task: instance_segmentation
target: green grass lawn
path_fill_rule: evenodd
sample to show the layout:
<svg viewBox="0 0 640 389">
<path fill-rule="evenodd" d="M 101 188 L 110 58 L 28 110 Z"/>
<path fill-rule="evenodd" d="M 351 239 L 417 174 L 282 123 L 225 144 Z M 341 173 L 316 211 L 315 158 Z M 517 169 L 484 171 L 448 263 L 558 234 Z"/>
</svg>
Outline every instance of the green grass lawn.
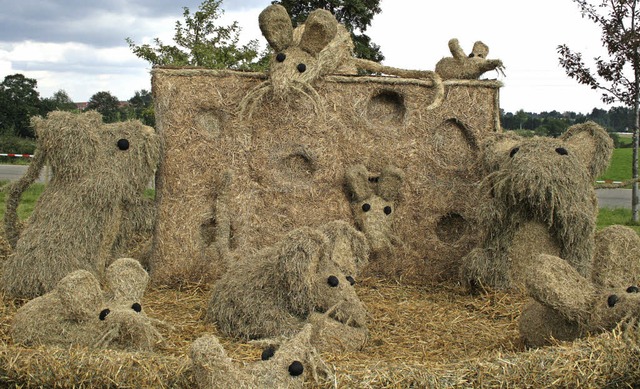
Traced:
<svg viewBox="0 0 640 389">
<path fill-rule="evenodd" d="M 24 220 L 31 214 L 40 195 L 44 189 L 44 184 L 35 183 L 28 188 L 22 195 L 20 204 L 18 207 L 18 214 L 20 219 Z M 0 187 L 4 187 L 4 190 L 0 190 L 0 218 L 3 220 L 6 206 L 5 202 L 6 192 L 6 188 L 7 180 L 0 180 Z"/>
<path fill-rule="evenodd" d="M 23 220 L 29 217 L 33 210 L 37 201 L 45 186 L 44 184 L 34 183 L 22 195 L 20 204 L 18 208 L 18 214 L 20 219 Z M 6 206 L 5 201 L 7 189 L 6 184 L 8 184 L 8 180 L 0 180 L 0 188 L 4 188 L 0 192 L 0 219 L 4 219 L 5 210 Z M 156 192 L 152 189 L 147 189 L 145 192 L 145 196 L 149 198 L 153 198 Z"/>
<path fill-rule="evenodd" d="M 633 148 L 617 148 L 619 149 L 614 149 L 609 167 L 605 173 L 597 179 L 602 180 L 624 181 L 632 178 L 632 156 Z"/>
</svg>

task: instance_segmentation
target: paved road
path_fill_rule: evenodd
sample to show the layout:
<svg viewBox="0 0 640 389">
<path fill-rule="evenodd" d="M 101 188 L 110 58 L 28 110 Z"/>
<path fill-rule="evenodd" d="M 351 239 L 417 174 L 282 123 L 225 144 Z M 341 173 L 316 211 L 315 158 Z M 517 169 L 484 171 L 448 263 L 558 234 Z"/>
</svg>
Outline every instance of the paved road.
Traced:
<svg viewBox="0 0 640 389">
<path fill-rule="evenodd" d="M 24 165 L 8 165 L 0 164 L 0 180 L 7 180 L 14 181 L 19 179 L 26 171 L 28 166 Z M 46 169 L 42 169 L 40 178 L 38 182 L 44 182 Z"/>
<path fill-rule="evenodd" d="M 596 191 L 598 198 L 600 208 L 631 208 L 631 189 L 600 189 Z"/>
<path fill-rule="evenodd" d="M 600 207 L 614 208 L 618 207 L 627 208 L 631 208 L 631 189 L 601 189 L 596 191 L 598 196 Z M 0 165 L 0 180 L 18 180 L 23 175 L 27 168 L 25 165 Z M 39 182 L 44 182 L 45 172 L 43 168 Z"/>
</svg>

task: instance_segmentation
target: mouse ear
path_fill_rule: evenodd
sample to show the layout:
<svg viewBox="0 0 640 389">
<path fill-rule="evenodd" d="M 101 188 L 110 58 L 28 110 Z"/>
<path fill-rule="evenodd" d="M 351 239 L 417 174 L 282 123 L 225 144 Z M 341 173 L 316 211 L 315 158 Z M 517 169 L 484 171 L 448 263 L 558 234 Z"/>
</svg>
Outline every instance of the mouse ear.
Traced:
<svg viewBox="0 0 640 389">
<path fill-rule="evenodd" d="M 335 37 L 338 31 L 338 23 L 334 16 L 329 11 L 322 9 L 318 9 L 310 13 L 305 23 L 304 31 L 300 41 L 300 48 L 312 55 L 316 55 L 326 47 Z"/>
<path fill-rule="evenodd" d="M 84 321 L 100 309 L 103 302 L 103 294 L 98 281 L 93 274 L 85 270 L 77 270 L 64 277 L 56 286 L 55 291 L 69 318 L 74 321 Z"/>
<path fill-rule="evenodd" d="M 132 302 L 139 302 L 142 298 L 146 289 L 150 277 L 137 260 L 130 258 L 119 258 L 110 265 L 106 271 L 106 278 L 112 300 Z"/>
<path fill-rule="evenodd" d="M 476 41 L 472 49 L 472 53 L 473 53 L 477 56 L 480 54 L 484 56 L 485 59 L 489 52 L 489 47 L 481 41 Z"/>
<path fill-rule="evenodd" d="M 273 4 L 264 9 L 259 16 L 259 26 L 262 33 L 272 48 L 277 52 L 284 50 L 292 44 L 293 38 L 293 28 L 291 20 L 285 8 L 281 5 L 277 4 Z"/>
<path fill-rule="evenodd" d="M 369 182 L 369 173 L 364 165 L 358 164 L 359 165 L 354 165 L 348 168 L 345 173 L 345 188 L 350 201 L 360 201 L 368 198 L 374 193 Z"/>
<path fill-rule="evenodd" d="M 562 135 L 561 139 L 570 145 L 574 146 L 573 149 L 594 179 L 605 171 L 609 164 L 613 149 L 613 142 L 611 138 L 603 128 L 594 122 L 589 121 L 584 123 L 574 125 L 568 128 L 566 132 Z"/>
</svg>

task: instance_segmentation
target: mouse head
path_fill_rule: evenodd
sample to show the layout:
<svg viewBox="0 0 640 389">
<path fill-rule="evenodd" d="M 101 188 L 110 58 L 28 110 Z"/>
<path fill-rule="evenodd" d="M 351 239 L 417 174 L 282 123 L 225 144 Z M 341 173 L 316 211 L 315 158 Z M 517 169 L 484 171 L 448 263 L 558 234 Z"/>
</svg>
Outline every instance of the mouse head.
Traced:
<svg viewBox="0 0 640 389">
<path fill-rule="evenodd" d="M 329 60 L 327 55 L 321 55 L 326 48 L 332 49 L 332 44 L 338 35 L 343 37 L 346 31 L 329 11 L 320 9 L 311 12 L 304 25 L 294 31 L 290 17 L 284 7 L 278 4 L 272 4 L 262 11 L 259 17 L 259 25 L 262 32 L 274 52 L 269 75 L 274 94 L 281 97 L 292 90 L 295 84 L 302 85 L 309 85 L 319 78 L 334 71 L 340 65 L 337 61 L 344 58 L 339 58 L 335 61 Z M 351 40 L 347 33 L 348 40 L 344 39 L 345 51 L 349 55 L 352 47 Z"/>
<path fill-rule="evenodd" d="M 101 115 L 94 110 L 79 114 L 54 110 L 48 114 L 46 119 L 38 118 L 31 119 L 38 138 L 38 152 L 43 153 L 53 172 L 52 184 L 73 185 L 83 198 L 93 201 L 112 201 L 120 199 L 137 197 L 146 187 L 157 165 L 159 158 L 160 139 L 151 127 L 145 126 L 138 121 L 104 124 Z"/>
<path fill-rule="evenodd" d="M 593 180 L 607 168 L 612 151 L 612 140 L 603 128 L 592 122 L 588 122 L 570 127 L 561 138 L 523 138 L 512 135 L 498 134 L 483 144 L 483 161 L 485 170 L 489 173 L 488 180 L 494 200 L 516 209 L 524 207 L 546 218 L 553 212 L 570 209 L 577 202 L 585 198 L 585 193 L 593 193 Z"/>
<path fill-rule="evenodd" d="M 395 214 L 396 206 L 400 199 L 404 176 L 402 171 L 392 166 L 385 167 L 379 175 L 373 175 L 362 165 L 355 165 L 347 170 L 345 176 L 345 187 L 351 206 L 356 226 L 364 233 L 374 255 L 386 254 L 391 250 L 392 240 L 392 227 Z"/>
<path fill-rule="evenodd" d="M 486 59 L 488 56 L 489 51 L 489 47 L 487 45 L 480 41 L 476 41 L 473 46 L 472 51 L 469 55 L 469 58 L 473 58 Z"/>
<path fill-rule="evenodd" d="M 538 262 L 529 267 L 526 285 L 529 295 L 547 310 L 538 310 L 549 317 L 563 317 L 562 327 L 573 326 L 578 336 L 597 333 L 614 329 L 616 325 L 629 319 L 640 319 L 640 293 L 637 285 L 621 285 L 615 288 L 606 287 L 596 284 L 579 274 L 575 268 L 559 257 L 543 254 L 538 257 Z M 544 326 L 530 327 L 521 324 L 521 331 L 525 338 L 537 339 L 541 336 L 537 331 L 544 331 L 543 336 L 553 336 L 558 329 L 546 327 L 559 320 L 543 320 Z M 563 327 L 562 332 L 568 332 Z"/>
<path fill-rule="evenodd" d="M 100 335 L 96 345 L 100 347 L 145 350 L 152 350 L 163 338 L 155 328 L 154 321 L 147 316 L 143 309 L 141 301 L 150 277 L 137 260 L 130 258 L 120 258 L 113 262 L 106 270 L 107 297 L 102 310 L 98 313 Z"/>
<path fill-rule="evenodd" d="M 305 227 L 295 230 L 288 234 L 278 249 L 278 257 L 279 269 L 282 279 L 282 290 L 288 297 L 289 311 L 305 317 L 314 312 L 328 313 L 330 317 L 344 324 L 355 327 L 365 327 L 366 311 L 354 288 L 356 283 L 353 276 L 345 273 L 340 269 L 340 265 L 332 260 L 332 247 L 326 236 L 322 232 Z"/>
<path fill-rule="evenodd" d="M 101 143 L 100 148 L 103 166 L 109 166 L 109 169 L 100 169 L 98 173 L 108 177 L 111 181 L 112 192 L 124 198 L 133 199 L 138 197 L 146 189 L 159 161 L 160 153 L 160 138 L 155 132 L 153 128 L 145 125 L 138 121 L 128 121 L 103 125 L 100 133 Z"/>
<path fill-rule="evenodd" d="M 94 170 L 99 165 L 96 156 L 100 147 L 100 138 L 96 130 L 103 126 L 101 115 L 95 111 L 90 111 L 80 114 L 61 111 L 51 111 L 46 118 L 36 117 L 32 118 L 31 123 L 35 130 L 37 138 L 37 150 L 45 155 L 56 181 L 75 182 L 85 177 L 87 173 Z"/>
<path fill-rule="evenodd" d="M 100 284 L 93 274 L 84 270 L 75 271 L 64 277 L 51 292 L 30 301 L 18 310 L 14 318 L 12 333 L 15 342 L 25 344 L 45 344 L 62 346 L 77 345 L 95 348 L 111 348 L 127 350 L 152 350 L 162 338 L 155 328 L 154 323 L 142 310 L 139 298 L 142 297 L 139 286 L 124 286 L 128 281 L 137 282 L 141 278 L 130 274 L 144 272 L 138 262 L 132 259 L 119 259 L 106 270 L 108 274 L 122 276 L 117 282 L 110 284 L 116 288 L 108 294 L 119 298 L 106 298 Z"/>
<path fill-rule="evenodd" d="M 316 372 L 316 367 L 320 359 L 311 344 L 312 329 L 309 323 L 301 331 L 290 339 L 282 341 L 260 341 L 265 347 L 261 356 L 261 360 L 247 364 L 246 367 L 241 367 L 228 357 L 224 348 L 216 337 L 212 335 L 206 335 L 196 340 L 190 348 L 190 356 L 193 365 L 196 381 L 199 388 L 238 387 L 266 387 L 289 388 L 302 388 L 307 377 Z"/>
</svg>

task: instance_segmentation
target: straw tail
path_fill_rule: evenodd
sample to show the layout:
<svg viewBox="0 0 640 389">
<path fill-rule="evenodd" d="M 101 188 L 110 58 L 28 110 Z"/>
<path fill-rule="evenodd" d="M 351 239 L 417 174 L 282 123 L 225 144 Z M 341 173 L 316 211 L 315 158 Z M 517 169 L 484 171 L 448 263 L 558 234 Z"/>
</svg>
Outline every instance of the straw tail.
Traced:
<svg viewBox="0 0 640 389">
<path fill-rule="evenodd" d="M 6 237 L 13 249 L 15 249 L 21 232 L 18 223 L 18 219 L 17 209 L 22 195 L 27 188 L 38 178 L 46 160 L 46 156 L 44 152 L 40 150 L 34 154 L 34 159 L 30 164 L 25 174 L 16 182 L 10 185 L 6 202 L 6 207 L 4 220 L 5 224 L 5 231 Z"/>
</svg>

